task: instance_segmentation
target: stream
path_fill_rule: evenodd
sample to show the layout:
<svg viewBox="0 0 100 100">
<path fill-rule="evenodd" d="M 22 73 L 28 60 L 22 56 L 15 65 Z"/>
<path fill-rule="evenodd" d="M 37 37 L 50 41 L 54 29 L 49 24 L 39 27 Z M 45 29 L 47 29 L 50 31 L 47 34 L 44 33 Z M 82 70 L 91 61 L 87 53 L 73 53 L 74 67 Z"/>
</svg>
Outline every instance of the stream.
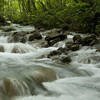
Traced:
<svg viewBox="0 0 100 100">
<path fill-rule="evenodd" d="M 30 90 L 29 92 L 27 88 L 27 96 L 24 89 L 19 87 L 20 84 L 18 83 L 15 88 L 17 88 L 22 95 L 23 96 L 17 96 L 12 100 L 100 100 L 100 52 L 95 52 L 96 50 L 95 48 L 91 48 L 88 46 L 81 47 L 80 50 L 71 52 L 68 54 L 71 56 L 72 60 L 72 62 L 68 64 L 63 63 L 59 62 L 56 62 L 43 55 L 45 55 L 49 54 L 51 51 L 56 50 L 60 47 L 64 47 L 67 40 L 62 41 L 51 47 L 45 48 L 41 48 L 38 44 L 38 42 L 33 44 L 31 44 L 27 42 L 25 44 L 23 43 L 8 43 L 7 38 L 8 40 L 9 35 L 13 33 L 15 31 L 8 32 L 4 32 L 0 30 L 0 46 L 1 44 L 4 48 L 4 52 L 0 52 L 0 80 L 7 77 L 12 77 L 15 79 L 23 80 L 24 77 L 26 77 L 32 73 L 32 70 L 36 67 L 44 67 L 51 68 L 56 72 L 57 76 L 57 80 L 56 80 L 52 82 L 44 82 L 43 85 L 47 90 L 48 91 L 42 90 L 42 87 L 35 84 L 39 88 L 36 90 L 40 93 L 37 95 L 31 95 Z M 12 24 L 12 25 L 16 30 L 17 31 L 30 31 L 35 30 L 35 27 L 31 26 L 22 26 L 18 24 Z M 23 49 L 27 52 L 22 54 L 18 53 L 11 53 L 12 49 L 16 46 L 23 48 Z M 77 34 L 78 33 L 70 32 L 73 34 L 69 35 L 68 34 L 68 39 L 72 39 L 75 34 Z M 41 32 L 42 35 L 45 36 L 46 32 Z M 3 100 L 7 100 L 6 98 Z M 90 58 L 90 60 L 87 59 Z"/>
</svg>

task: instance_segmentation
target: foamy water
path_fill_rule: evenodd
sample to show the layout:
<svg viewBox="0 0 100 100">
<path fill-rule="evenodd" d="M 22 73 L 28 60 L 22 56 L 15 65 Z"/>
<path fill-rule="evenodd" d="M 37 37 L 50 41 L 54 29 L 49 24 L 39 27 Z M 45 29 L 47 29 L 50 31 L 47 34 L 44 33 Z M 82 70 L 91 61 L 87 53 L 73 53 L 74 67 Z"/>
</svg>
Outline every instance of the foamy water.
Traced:
<svg viewBox="0 0 100 100">
<path fill-rule="evenodd" d="M 53 47 L 45 48 L 41 48 L 34 45 L 34 46 L 27 43 L 26 44 L 20 43 L 8 43 L 7 40 L 8 36 L 4 37 L 5 36 L 1 36 L 0 39 L 0 45 L 2 45 L 3 46 L 5 51 L 4 53 L 0 53 L 0 79 L 7 77 L 13 76 L 19 78 L 22 76 L 26 75 L 27 76 L 30 72 L 31 74 L 31 70 L 35 65 L 35 67 L 39 66 L 43 67 L 47 67 L 51 68 L 56 71 L 58 78 L 56 81 L 52 82 L 47 82 L 43 83 L 44 87 L 47 88 L 50 93 L 41 93 L 38 95 L 31 96 L 31 95 L 20 97 L 22 96 L 14 98 L 14 100 L 100 100 L 100 61 L 99 56 L 100 58 L 100 52 L 94 52 L 97 50 L 89 47 L 81 47 L 81 49 L 77 51 L 68 53 L 72 57 L 72 62 L 69 64 L 62 64 L 61 62 L 57 62 L 53 61 L 48 58 L 46 58 L 46 55 L 51 51 L 55 50 L 59 47 L 64 47 L 65 45 L 66 40 L 62 42 L 60 42 Z M 27 31 L 34 30 L 34 27 L 30 26 L 22 26 L 14 24 L 12 25 L 19 31 Z M 18 53 L 11 53 L 12 49 L 16 46 L 19 46 L 17 47 L 23 49 L 27 52 L 22 54 Z M 74 34 L 74 32 L 73 35 L 70 35 L 67 37 L 71 39 L 72 38 Z"/>
</svg>

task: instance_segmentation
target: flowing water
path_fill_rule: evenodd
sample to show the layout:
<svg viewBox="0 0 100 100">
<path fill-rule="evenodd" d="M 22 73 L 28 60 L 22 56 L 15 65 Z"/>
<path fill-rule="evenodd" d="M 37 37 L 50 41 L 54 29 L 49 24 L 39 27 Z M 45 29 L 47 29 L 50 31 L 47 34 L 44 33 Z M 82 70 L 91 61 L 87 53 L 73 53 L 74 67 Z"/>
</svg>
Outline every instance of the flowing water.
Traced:
<svg viewBox="0 0 100 100">
<path fill-rule="evenodd" d="M 60 62 L 55 62 L 48 58 L 46 58 L 46 55 L 51 51 L 55 50 L 60 47 L 64 47 L 65 46 L 64 44 L 67 40 L 60 42 L 53 47 L 43 48 L 40 47 L 35 44 L 31 45 L 28 43 L 23 44 L 23 43 L 7 43 L 8 35 L 12 33 L 0 31 L 0 34 L 6 34 L 6 36 L 1 36 L 0 39 L 0 45 L 3 45 L 5 53 L 0 52 L 0 80 L 1 80 L 6 77 L 13 77 L 14 79 L 18 79 L 22 80 L 23 78 L 29 76 L 27 75 L 31 74 L 34 67 L 46 67 L 51 68 L 56 71 L 58 79 L 56 81 L 50 82 L 45 82 L 43 83 L 44 87 L 51 93 L 46 93 L 46 90 L 45 92 L 40 89 L 42 87 L 38 87 L 38 92 L 41 92 L 37 95 L 31 95 L 30 90 L 29 92 L 27 88 L 27 94 L 26 96 L 25 91 L 22 86 L 21 89 L 16 85 L 16 87 L 19 91 L 19 93 L 22 93 L 22 96 L 14 98 L 12 99 L 15 100 L 100 100 L 100 52 L 95 52 L 96 50 L 95 48 L 87 47 L 88 46 L 81 47 L 81 49 L 77 51 L 68 53 L 72 57 L 72 62 L 69 64 L 64 64 Z M 16 24 L 12 24 L 13 27 L 18 31 L 31 31 L 35 29 L 34 27 L 28 26 L 21 26 Z M 17 46 L 24 49 L 26 53 L 22 54 L 18 53 L 11 53 L 12 49 L 16 46 Z M 72 33 L 72 35 L 69 35 L 68 38 L 71 39 L 75 33 Z M 45 32 L 41 32 L 41 34 L 43 34 L 44 36 Z M 18 83 L 16 84 L 20 85 L 20 83 Z"/>
</svg>

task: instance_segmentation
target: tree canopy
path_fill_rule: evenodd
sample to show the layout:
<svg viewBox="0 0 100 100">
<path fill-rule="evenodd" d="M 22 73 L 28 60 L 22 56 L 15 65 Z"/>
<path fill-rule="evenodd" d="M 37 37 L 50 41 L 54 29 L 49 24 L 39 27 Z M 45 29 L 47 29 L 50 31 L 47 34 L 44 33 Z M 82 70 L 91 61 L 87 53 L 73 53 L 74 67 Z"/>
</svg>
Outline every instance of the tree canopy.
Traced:
<svg viewBox="0 0 100 100">
<path fill-rule="evenodd" d="M 88 32 L 92 33 L 93 32 L 97 33 L 100 32 L 100 0 L 0 0 L 0 15 L 6 18 L 7 19 L 11 20 L 12 22 L 26 24 L 32 24 L 38 27 L 39 28 L 43 27 L 48 28 L 59 27 L 65 29 L 73 30 L 81 32 Z"/>
</svg>

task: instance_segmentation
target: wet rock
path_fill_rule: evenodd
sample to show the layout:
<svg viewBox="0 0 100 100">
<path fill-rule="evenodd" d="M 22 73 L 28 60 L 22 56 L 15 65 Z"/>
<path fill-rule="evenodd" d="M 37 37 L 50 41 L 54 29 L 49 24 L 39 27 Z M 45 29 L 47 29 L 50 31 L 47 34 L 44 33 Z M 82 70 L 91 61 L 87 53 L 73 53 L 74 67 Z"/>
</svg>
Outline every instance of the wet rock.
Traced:
<svg viewBox="0 0 100 100">
<path fill-rule="evenodd" d="M 71 49 L 72 51 L 76 51 L 79 50 L 80 47 L 79 44 L 76 44 L 72 46 Z"/>
<path fill-rule="evenodd" d="M 60 60 L 61 62 L 66 63 L 70 63 L 71 61 L 71 57 L 69 56 L 64 56 L 66 57 L 62 57 Z"/>
<path fill-rule="evenodd" d="M 73 37 L 73 41 L 76 43 L 81 43 L 82 37 L 80 35 L 76 35 Z"/>
<path fill-rule="evenodd" d="M 93 64 L 98 63 L 100 62 L 100 57 L 98 56 L 89 56 L 91 57 L 84 58 L 79 60 L 80 63 L 90 64 L 91 63 L 95 63 Z"/>
<path fill-rule="evenodd" d="M 98 44 L 98 40 L 94 40 L 88 45 L 92 46 L 96 44 Z"/>
<path fill-rule="evenodd" d="M 15 32 L 8 38 L 8 42 L 20 42 L 25 43 L 27 41 L 26 32 L 22 32 L 24 31 L 20 32 Z"/>
<path fill-rule="evenodd" d="M 4 32 L 8 32 L 13 31 L 16 29 L 12 27 L 10 27 L 3 29 Z"/>
<path fill-rule="evenodd" d="M 58 50 L 55 50 L 49 53 L 51 54 L 48 55 L 49 59 L 51 56 L 60 55 L 62 53 Z"/>
<path fill-rule="evenodd" d="M 0 90 L 0 100 L 13 100 L 11 98 L 6 95 L 2 92 Z"/>
<path fill-rule="evenodd" d="M 28 40 L 31 41 L 35 40 L 36 39 L 42 39 L 42 35 L 40 34 L 39 30 L 36 30 L 30 33 L 32 34 L 30 35 Z"/>
<path fill-rule="evenodd" d="M 67 38 L 67 35 L 61 33 L 61 30 L 57 29 L 59 30 L 56 29 L 55 31 L 55 29 L 50 32 L 52 33 L 48 33 L 50 34 L 46 36 L 45 40 L 49 42 L 55 40 L 53 41 L 58 41 L 56 42 L 61 41 Z M 54 43 L 53 42 L 53 44 L 54 44 Z"/>
<path fill-rule="evenodd" d="M 42 43 L 41 46 L 45 48 L 49 47 L 48 41 L 47 43 L 46 41 Z"/>
<path fill-rule="evenodd" d="M 0 52 L 4 52 L 4 48 L 1 44 L 0 47 Z"/>
<path fill-rule="evenodd" d="M 12 53 L 25 53 L 27 52 L 23 49 L 25 48 L 20 48 L 19 46 L 15 46 L 12 50 Z"/>
<path fill-rule="evenodd" d="M 82 44 L 85 45 L 89 45 L 93 40 L 97 40 L 95 35 L 93 34 L 89 34 L 91 35 L 84 36 L 82 39 Z"/>
<path fill-rule="evenodd" d="M 18 80 L 14 78 L 8 77 L 4 78 L 1 82 L 0 86 L 0 90 L 7 96 L 9 97 L 20 96 L 28 95 L 29 93 L 28 92 L 28 88 L 26 84 L 21 81 Z M 8 100 L 8 99 L 7 98 L 7 100 Z M 11 99 L 10 98 L 10 100 L 11 100 Z"/>
<path fill-rule="evenodd" d="M 44 89 L 45 91 L 45 89 L 42 84 L 42 82 L 51 82 L 57 79 L 56 73 L 53 69 L 44 67 L 37 67 L 33 68 L 33 71 L 31 71 L 30 75 L 28 75 L 24 77 L 20 80 L 19 80 L 16 78 L 6 77 L 2 80 L 0 82 L 0 92 L 4 93 L 5 95 L 9 97 L 22 96 L 31 95 L 32 93 L 32 95 L 36 94 L 41 93 L 40 91 Z M 5 100 L 7 99 L 2 99 Z M 1 98 L 1 94 L 0 96 Z"/>
<path fill-rule="evenodd" d="M 40 83 L 45 82 L 51 82 L 57 79 L 56 73 L 53 69 L 44 67 L 38 67 L 36 68 L 35 68 L 32 74 L 32 77 Z M 38 72 L 38 73 L 37 74 L 37 72 Z"/>
<path fill-rule="evenodd" d="M 75 43 L 71 41 L 67 41 L 65 44 L 65 48 L 68 48 L 70 51 L 71 48 L 74 44 Z"/>
<path fill-rule="evenodd" d="M 56 38 L 56 39 L 51 40 L 47 43 L 51 46 L 52 46 L 56 43 L 60 41 L 60 38 Z"/>
<path fill-rule="evenodd" d="M 62 53 L 66 52 L 68 50 L 65 48 L 61 47 L 56 50 L 60 51 Z"/>
</svg>

